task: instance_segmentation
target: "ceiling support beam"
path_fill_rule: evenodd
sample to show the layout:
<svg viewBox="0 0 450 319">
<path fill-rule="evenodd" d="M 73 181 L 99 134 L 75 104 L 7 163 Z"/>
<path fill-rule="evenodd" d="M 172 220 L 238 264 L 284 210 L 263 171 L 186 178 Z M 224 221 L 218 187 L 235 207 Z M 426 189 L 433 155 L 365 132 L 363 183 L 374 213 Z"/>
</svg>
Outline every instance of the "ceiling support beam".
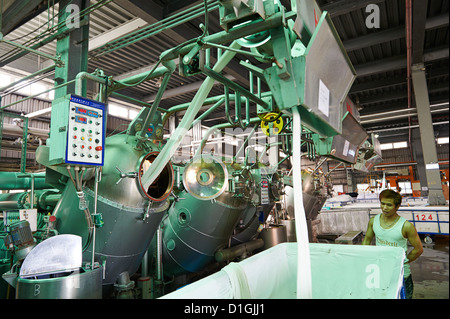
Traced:
<svg viewBox="0 0 450 319">
<path fill-rule="evenodd" d="M 375 32 L 362 36 L 343 41 L 343 44 L 347 52 L 348 52 L 391 41 L 403 38 L 405 38 L 405 26 L 400 26 Z M 417 30 L 417 35 L 415 29 L 416 24 L 413 25 L 413 37 L 414 35 L 413 43 L 421 43 L 423 52 L 423 39 L 425 31 L 448 26 L 449 22 L 449 16 L 447 13 L 427 19 L 426 22 L 422 14 L 420 20 L 419 20 L 422 25 L 420 29 L 421 31 Z M 420 8 L 423 4 L 419 2 L 418 4 Z M 415 22 L 415 17 L 412 18 Z M 415 12 L 413 7 L 413 14 Z"/>
<path fill-rule="evenodd" d="M 397 70 L 402 69 L 406 69 L 407 63 L 406 55 L 402 55 L 383 59 L 363 64 L 355 65 L 355 69 L 357 74 L 357 77 L 361 77 L 379 73 Z M 435 49 L 432 51 L 425 52 L 423 58 L 423 62 L 429 62 L 441 59 L 449 58 L 449 52 L 448 47 L 440 49 Z"/>
</svg>

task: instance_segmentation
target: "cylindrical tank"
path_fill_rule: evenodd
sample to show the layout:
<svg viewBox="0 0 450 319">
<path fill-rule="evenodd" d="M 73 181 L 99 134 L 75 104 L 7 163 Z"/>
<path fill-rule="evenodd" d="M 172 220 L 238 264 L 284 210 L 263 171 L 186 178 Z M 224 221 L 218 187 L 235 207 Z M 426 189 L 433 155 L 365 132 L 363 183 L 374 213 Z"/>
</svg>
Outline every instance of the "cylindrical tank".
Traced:
<svg viewBox="0 0 450 319">
<path fill-rule="evenodd" d="M 18 278 L 16 288 L 16 299 L 102 299 L 102 267 L 92 270 L 87 270 L 80 268 L 79 272 L 74 272 L 70 274 L 61 274 L 53 278 L 35 279 L 28 279 Z"/>
<path fill-rule="evenodd" d="M 261 164 L 260 167 L 251 171 L 254 181 L 254 186 L 253 205 L 248 207 L 248 209 L 244 212 L 240 221 L 233 234 L 231 241 L 231 246 L 246 242 L 257 237 L 261 229 L 259 228 L 261 224 L 264 224 L 275 204 L 275 201 L 278 201 L 282 190 L 280 177 L 278 173 L 268 172 L 268 169 Z"/>
<path fill-rule="evenodd" d="M 156 181 L 147 189 L 142 188 L 141 177 L 158 155 L 158 146 L 148 141 L 144 142 L 139 148 L 135 147 L 138 138 L 132 136 L 119 134 L 106 139 L 105 152 L 105 162 L 98 188 L 97 212 L 103 215 L 104 227 L 96 228 L 95 239 L 95 260 L 105 265 L 105 277 L 102 284 L 113 284 L 121 273 L 127 271 L 131 275 L 136 272 L 153 236 L 169 206 L 168 197 L 172 191 L 174 179 L 173 168 L 169 162 Z M 73 183 L 69 182 L 63 192 L 61 199 L 55 208 L 54 213 L 57 219 L 56 229 L 63 234 L 73 234 L 82 236 L 85 244 L 88 237 L 88 230 L 84 212 L 79 209 L 79 201 Z M 94 213 L 94 179 L 90 179 L 83 190 L 90 212 Z M 83 254 L 83 261 L 90 261 L 92 256 L 92 241 Z"/>
<path fill-rule="evenodd" d="M 199 198 L 200 192 L 194 196 L 185 190 L 178 194 L 178 200 L 173 203 L 168 213 L 168 217 L 163 220 L 162 227 L 163 234 L 162 238 L 163 246 L 163 266 L 164 274 L 169 277 L 185 273 L 198 271 L 213 261 L 216 251 L 227 246 L 231 235 L 242 213 L 246 210 L 253 195 L 253 179 L 251 173 L 236 164 L 226 166 L 229 179 L 234 179 L 233 186 L 229 186 L 228 178 L 223 181 L 228 187 L 217 197 L 213 199 L 203 200 Z M 204 176 L 212 173 L 206 168 L 198 167 L 194 170 L 198 176 L 198 182 L 206 184 L 209 179 Z M 209 185 L 216 189 L 222 188 L 223 183 L 217 182 L 221 185 Z M 193 173 L 187 167 L 183 174 Z M 197 189 L 192 183 L 190 189 Z M 205 197 L 210 195 L 205 193 Z"/>
<path fill-rule="evenodd" d="M 302 175 L 302 189 L 303 201 L 305 212 L 307 219 L 312 220 L 316 219 L 317 216 L 325 201 L 327 197 L 322 194 L 322 187 L 323 189 L 322 181 L 317 176 L 306 170 L 302 170 L 301 177 Z M 291 186 L 286 186 L 285 189 L 283 199 L 286 209 L 288 215 L 291 220 L 295 217 L 294 212 L 294 197 L 295 195 Z"/>
<path fill-rule="evenodd" d="M 287 236 L 286 227 L 283 225 L 277 225 L 273 224 L 268 226 L 263 229 L 260 236 L 263 240 L 264 244 L 263 248 L 264 250 L 279 244 L 282 243 L 287 242 Z"/>
</svg>

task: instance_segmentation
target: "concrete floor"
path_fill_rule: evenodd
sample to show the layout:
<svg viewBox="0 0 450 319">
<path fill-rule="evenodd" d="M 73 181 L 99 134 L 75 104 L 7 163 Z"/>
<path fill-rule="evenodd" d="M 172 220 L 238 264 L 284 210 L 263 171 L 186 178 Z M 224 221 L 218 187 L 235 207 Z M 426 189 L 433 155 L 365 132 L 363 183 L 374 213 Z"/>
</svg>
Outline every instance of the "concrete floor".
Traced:
<svg viewBox="0 0 450 319">
<path fill-rule="evenodd" d="M 414 290 L 413 299 L 449 299 L 449 236 L 436 236 L 434 239 L 432 244 L 424 244 L 424 252 L 417 260 L 411 263 L 411 272 L 414 284 Z"/>
</svg>

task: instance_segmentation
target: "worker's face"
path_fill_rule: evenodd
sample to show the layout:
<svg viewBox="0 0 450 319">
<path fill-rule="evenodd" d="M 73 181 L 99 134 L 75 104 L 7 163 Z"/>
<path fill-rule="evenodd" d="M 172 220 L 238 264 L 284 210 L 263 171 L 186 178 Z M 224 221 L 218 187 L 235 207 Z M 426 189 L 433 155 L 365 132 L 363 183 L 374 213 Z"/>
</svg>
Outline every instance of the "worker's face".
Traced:
<svg viewBox="0 0 450 319">
<path fill-rule="evenodd" d="M 395 214 L 398 208 L 398 206 L 394 204 L 394 199 L 382 198 L 380 202 L 381 209 L 383 213 L 384 214 L 388 217 L 389 217 Z"/>
</svg>

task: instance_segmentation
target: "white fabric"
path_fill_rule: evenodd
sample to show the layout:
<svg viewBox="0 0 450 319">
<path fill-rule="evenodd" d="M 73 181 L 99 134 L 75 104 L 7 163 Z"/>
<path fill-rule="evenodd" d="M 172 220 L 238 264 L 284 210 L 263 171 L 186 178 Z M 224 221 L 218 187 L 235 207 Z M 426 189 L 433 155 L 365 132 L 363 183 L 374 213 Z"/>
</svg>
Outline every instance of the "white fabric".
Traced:
<svg viewBox="0 0 450 319">
<path fill-rule="evenodd" d="M 398 298 L 402 286 L 404 253 L 403 249 L 396 247 L 385 247 L 354 245 L 320 244 L 310 243 L 311 272 L 313 288 L 311 298 L 324 299 L 391 299 Z M 250 297 L 256 299 L 295 299 L 297 295 L 296 275 L 297 267 L 297 243 L 283 243 L 255 255 L 239 263 L 239 268 L 233 266 L 198 281 L 162 297 L 166 299 L 229 299 Z M 237 286 L 243 286 L 245 290 L 248 284 L 248 291 L 236 291 Z M 234 278 L 230 280 L 230 274 L 234 271 L 240 272 Z"/>
<path fill-rule="evenodd" d="M 250 299 L 251 295 L 247 280 L 245 273 L 241 267 L 238 263 L 231 263 L 222 269 L 227 275 L 228 275 L 234 299 Z"/>
</svg>

